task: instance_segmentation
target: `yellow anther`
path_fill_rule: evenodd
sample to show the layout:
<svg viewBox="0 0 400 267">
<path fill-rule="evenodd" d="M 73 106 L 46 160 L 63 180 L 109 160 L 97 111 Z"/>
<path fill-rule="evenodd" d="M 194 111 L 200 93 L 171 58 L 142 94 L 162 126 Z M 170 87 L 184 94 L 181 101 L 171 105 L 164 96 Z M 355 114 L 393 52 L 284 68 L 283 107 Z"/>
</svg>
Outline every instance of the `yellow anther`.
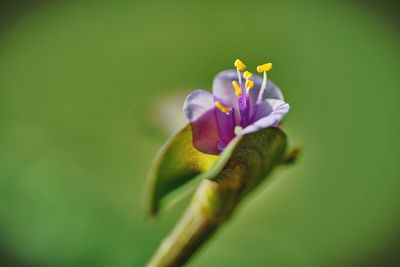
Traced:
<svg viewBox="0 0 400 267">
<path fill-rule="evenodd" d="M 254 84 L 254 81 L 250 80 L 246 80 L 246 81 L 245 85 L 246 89 L 251 90 L 249 89 L 253 88 Z"/>
<path fill-rule="evenodd" d="M 232 84 L 235 90 L 235 94 L 238 96 L 240 96 L 242 92 L 242 91 L 239 85 L 236 81 L 233 81 Z"/>
<path fill-rule="evenodd" d="M 220 101 L 215 101 L 215 105 L 220 111 L 224 113 L 228 113 L 230 112 L 232 108 L 224 105 L 219 102 Z"/>
<path fill-rule="evenodd" d="M 239 71 L 243 71 L 246 70 L 246 66 L 241 60 L 237 59 L 236 59 L 234 63 L 234 65 Z"/>
<path fill-rule="evenodd" d="M 257 66 L 257 71 L 260 73 L 265 72 L 263 71 L 267 72 L 271 70 L 272 68 L 272 63 L 268 63 L 261 65 Z"/>
<path fill-rule="evenodd" d="M 251 78 L 252 74 L 251 72 L 247 71 L 245 71 L 243 75 L 246 80 L 249 80 L 247 79 Z"/>
</svg>

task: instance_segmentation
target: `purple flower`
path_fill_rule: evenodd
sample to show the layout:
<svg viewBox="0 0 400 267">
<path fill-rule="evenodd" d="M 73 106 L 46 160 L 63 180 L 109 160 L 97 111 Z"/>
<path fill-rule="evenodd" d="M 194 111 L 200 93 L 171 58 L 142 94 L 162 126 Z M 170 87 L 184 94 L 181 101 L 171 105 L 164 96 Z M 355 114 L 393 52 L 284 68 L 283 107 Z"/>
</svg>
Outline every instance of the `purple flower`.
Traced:
<svg viewBox="0 0 400 267">
<path fill-rule="evenodd" d="M 194 91 L 186 98 L 183 109 L 186 116 L 191 123 L 193 135 L 193 144 L 195 148 L 204 153 L 218 155 L 229 143 L 236 135 L 242 135 L 257 131 L 264 128 L 273 127 L 277 127 L 289 110 L 289 104 L 284 101 L 283 96 L 280 90 L 274 83 L 267 79 L 267 73 L 272 67 L 271 63 L 264 64 L 257 67 L 257 71 L 263 74 L 263 78 L 246 71 L 242 74 L 246 67 L 242 61 L 236 59 L 235 64 L 236 70 L 228 70 L 218 73 L 214 79 L 213 83 L 212 94 L 204 90 L 199 89 Z"/>
</svg>

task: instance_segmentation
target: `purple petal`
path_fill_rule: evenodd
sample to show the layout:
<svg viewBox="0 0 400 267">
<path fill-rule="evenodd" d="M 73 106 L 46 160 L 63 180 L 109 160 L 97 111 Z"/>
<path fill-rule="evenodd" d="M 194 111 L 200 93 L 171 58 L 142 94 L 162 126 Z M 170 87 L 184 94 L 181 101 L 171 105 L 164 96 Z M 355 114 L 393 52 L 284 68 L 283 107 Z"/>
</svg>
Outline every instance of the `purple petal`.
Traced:
<svg viewBox="0 0 400 267">
<path fill-rule="evenodd" d="M 213 94 L 216 98 L 234 108 L 235 108 L 236 112 L 235 116 L 237 125 L 241 120 L 239 110 L 237 102 L 237 97 L 234 90 L 232 85 L 232 81 L 236 80 L 237 82 L 238 79 L 236 70 L 227 70 L 219 73 L 215 76 L 213 83 Z M 284 100 L 283 95 L 280 89 L 270 80 L 268 80 L 266 89 L 263 94 L 262 99 L 263 100 L 267 98 L 275 99 Z M 261 87 L 263 78 L 261 76 L 254 74 L 251 79 L 254 81 L 254 86 L 249 92 L 251 106 L 254 107 L 256 104 Z M 250 110 L 250 114 L 253 114 L 254 110 L 252 107 Z M 242 72 L 242 78 L 244 83 L 245 80 Z"/>
<path fill-rule="evenodd" d="M 234 131 L 235 125 L 235 121 L 234 110 L 232 110 L 227 114 L 217 109 L 215 109 L 216 116 L 218 124 L 218 127 L 220 139 L 218 143 L 217 142 L 217 147 L 222 151 L 235 136 Z"/>
<path fill-rule="evenodd" d="M 284 100 L 283 94 L 282 93 L 278 86 L 270 80 L 267 80 L 267 86 L 265 91 L 264 92 L 262 100 L 263 98 L 263 100 L 267 98 L 269 99 L 273 99 Z"/>
<path fill-rule="evenodd" d="M 283 95 L 281 91 L 271 80 L 267 80 L 267 86 L 263 93 L 262 100 L 269 99 L 273 99 L 284 100 Z M 262 77 L 258 75 L 254 75 L 253 74 L 252 79 L 254 82 L 254 88 L 249 91 L 250 101 L 252 106 L 255 106 L 259 95 L 262 83 Z M 253 109 L 252 112 L 250 113 L 253 113 Z"/>
<path fill-rule="evenodd" d="M 234 137 L 235 118 L 233 110 L 226 114 L 215 108 L 214 101 L 214 96 L 208 92 L 203 90 L 196 90 L 187 97 L 184 104 L 184 112 L 189 121 L 191 122 L 193 135 L 193 146 L 200 151 L 205 153 L 218 155 Z"/>
<path fill-rule="evenodd" d="M 220 154 L 221 150 L 218 145 L 220 140 L 218 124 L 216 116 L 216 109 L 212 108 L 206 112 L 200 117 L 196 120 L 191 123 L 192 127 L 193 141 L 193 146 L 198 150 L 205 153 L 217 155 Z"/>
<path fill-rule="evenodd" d="M 235 118 L 236 124 L 239 124 L 241 120 L 241 116 L 239 110 L 238 101 L 238 97 L 236 96 L 234 88 L 231 81 L 237 81 L 238 79 L 236 70 L 227 70 L 221 72 L 216 75 L 214 79 L 212 88 L 213 94 L 217 100 L 222 102 L 234 108 L 235 112 Z M 243 80 L 244 82 L 244 77 Z"/>
<path fill-rule="evenodd" d="M 289 111 L 289 104 L 281 100 L 273 99 L 267 99 L 257 106 L 257 110 L 255 116 L 255 122 L 243 129 L 242 134 L 246 134 L 257 131 L 264 128 L 273 127 L 277 127 L 282 120 Z"/>
<path fill-rule="evenodd" d="M 215 76 L 212 87 L 213 95 L 220 100 L 230 106 L 236 108 L 237 106 L 237 97 L 235 93 L 235 91 L 232 85 L 232 81 L 236 80 L 237 82 L 237 75 L 236 71 L 232 70 L 227 70 L 219 73 Z"/>
<path fill-rule="evenodd" d="M 214 108 L 214 98 L 212 94 L 204 90 L 198 89 L 189 94 L 184 103 L 183 108 L 185 114 L 189 121 L 193 122 L 194 121 L 201 117 L 203 114 L 209 110 Z"/>
<path fill-rule="evenodd" d="M 215 76 L 213 84 L 213 94 L 231 106 L 231 102 L 236 102 L 236 97 L 235 92 L 232 85 L 232 81 L 238 80 L 236 70 L 227 70 L 219 73 Z M 268 98 L 284 100 L 283 95 L 280 89 L 269 79 L 267 82 L 267 87 L 263 95 L 263 99 Z M 258 96 L 262 83 L 263 78 L 259 75 L 254 74 L 251 78 L 254 82 L 254 87 L 249 92 L 250 97 L 256 100 Z M 244 82 L 245 80 L 242 72 L 242 78 Z"/>
</svg>

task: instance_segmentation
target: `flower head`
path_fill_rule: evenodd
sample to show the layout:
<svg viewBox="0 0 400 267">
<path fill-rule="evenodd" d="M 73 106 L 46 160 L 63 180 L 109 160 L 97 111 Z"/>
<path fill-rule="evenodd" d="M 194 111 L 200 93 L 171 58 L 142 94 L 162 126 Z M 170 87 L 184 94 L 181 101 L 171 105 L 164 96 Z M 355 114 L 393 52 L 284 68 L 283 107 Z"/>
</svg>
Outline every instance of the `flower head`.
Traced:
<svg viewBox="0 0 400 267">
<path fill-rule="evenodd" d="M 289 104 L 284 101 L 283 96 L 279 88 L 271 81 L 267 79 L 267 72 L 272 69 L 272 64 L 268 63 L 258 66 L 257 71 L 263 74 L 262 78 L 246 70 L 246 65 L 239 59 L 234 62 L 235 70 L 228 70 L 218 73 L 214 79 L 212 93 L 199 89 L 191 93 L 186 99 L 184 105 L 184 113 L 192 125 L 193 139 L 193 146 L 200 151 L 205 153 L 218 155 L 229 143 L 236 135 L 242 135 L 257 131 L 264 128 L 273 127 L 277 127 L 289 110 Z"/>
</svg>

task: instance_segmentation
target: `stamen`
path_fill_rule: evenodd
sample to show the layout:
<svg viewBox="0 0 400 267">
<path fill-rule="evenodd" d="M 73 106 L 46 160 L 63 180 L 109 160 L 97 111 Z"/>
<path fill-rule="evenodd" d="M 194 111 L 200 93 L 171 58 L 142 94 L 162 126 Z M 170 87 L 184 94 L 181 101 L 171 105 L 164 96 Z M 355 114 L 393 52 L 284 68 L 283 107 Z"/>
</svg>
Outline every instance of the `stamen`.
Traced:
<svg viewBox="0 0 400 267">
<path fill-rule="evenodd" d="M 272 63 L 265 63 L 265 64 L 257 66 L 257 70 L 259 73 L 263 72 L 267 72 L 271 70 L 272 68 Z"/>
<path fill-rule="evenodd" d="M 246 89 L 246 93 L 248 93 L 250 89 L 252 89 L 254 86 L 254 81 L 248 79 L 248 81 L 247 79 L 245 85 Z"/>
<path fill-rule="evenodd" d="M 236 66 L 237 73 L 239 84 L 240 85 L 242 84 L 242 80 L 241 76 L 240 71 L 244 71 L 246 69 L 246 65 L 241 61 L 242 60 L 236 59 L 234 63 L 235 68 Z"/>
<path fill-rule="evenodd" d="M 252 73 L 248 71 L 245 71 L 243 75 L 246 80 L 250 79 L 252 77 Z"/>
<path fill-rule="evenodd" d="M 238 96 L 240 96 L 242 93 L 242 91 L 239 85 L 236 81 L 233 81 L 232 84 L 235 90 L 235 94 Z"/>
<path fill-rule="evenodd" d="M 218 101 L 215 101 L 215 104 L 216 108 L 217 108 L 222 112 L 227 114 L 227 116 L 232 109 L 231 107 L 227 106 L 226 106 L 222 104 Z"/>
<path fill-rule="evenodd" d="M 267 84 L 267 72 L 271 70 L 272 68 L 272 63 L 265 63 L 265 64 L 257 66 L 257 70 L 259 73 L 263 72 L 263 79 L 260 91 L 259 93 L 257 102 L 261 102 L 262 101 L 262 97 L 266 88 Z"/>
<path fill-rule="evenodd" d="M 234 63 L 234 65 L 239 71 L 243 71 L 246 70 L 246 66 L 241 60 L 237 59 L 236 59 Z"/>
</svg>

